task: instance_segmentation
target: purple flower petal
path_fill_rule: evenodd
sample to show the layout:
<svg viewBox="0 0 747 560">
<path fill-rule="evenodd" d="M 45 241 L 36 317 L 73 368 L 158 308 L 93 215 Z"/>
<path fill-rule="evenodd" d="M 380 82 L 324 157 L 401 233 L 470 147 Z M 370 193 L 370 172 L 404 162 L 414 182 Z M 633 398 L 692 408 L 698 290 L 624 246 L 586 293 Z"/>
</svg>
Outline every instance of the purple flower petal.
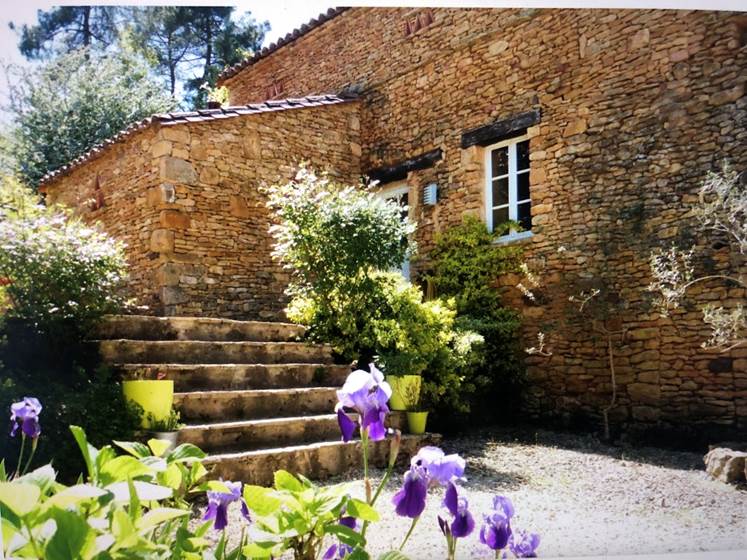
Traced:
<svg viewBox="0 0 747 560">
<path fill-rule="evenodd" d="M 427 446 L 420 449 L 415 457 L 412 458 L 411 464 L 422 466 L 427 470 L 430 483 L 446 486 L 449 482 L 463 478 L 465 467 L 465 460 L 456 454 L 445 455 L 440 448 L 432 446 Z"/>
<path fill-rule="evenodd" d="M 380 441 L 386 438 L 386 430 L 385 423 L 387 410 L 386 407 L 383 409 L 372 409 L 367 412 L 362 421 L 362 429 L 368 431 L 368 436 L 371 441 Z"/>
<path fill-rule="evenodd" d="M 415 518 L 419 516 L 425 510 L 427 491 L 427 483 L 424 474 L 421 469 L 415 467 L 407 471 L 404 478 L 404 483 L 402 489 L 393 496 L 392 501 L 395 506 L 395 510 L 397 514 L 404 517 Z"/>
<path fill-rule="evenodd" d="M 337 418 L 340 429 L 342 436 L 343 441 L 346 442 L 350 441 L 352 438 L 357 426 L 356 422 L 351 419 L 344 411 L 340 406 L 337 411 Z"/>
<path fill-rule="evenodd" d="M 208 506 L 205 514 L 203 520 L 214 520 L 214 529 L 218 530 L 222 530 L 228 525 L 228 508 L 231 503 L 241 501 L 241 513 L 247 521 L 250 521 L 248 508 L 242 497 L 242 490 L 243 484 L 240 482 L 223 481 L 229 492 L 211 491 L 207 491 L 208 502 Z"/>
<path fill-rule="evenodd" d="M 24 435 L 31 438 L 38 438 L 41 432 L 40 425 L 38 419 L 42 409 L 41 403 L 35 397 L 25 397 L 23 401 L 11 404 L 11 430 L 10 435 L 14 438 L 20 426 Z"/>
<path fill-rule="evenodd" d="M 464 509 L 459 511 L 451 525 L 451 532 L 454 537 L 461 538 L 468 536 L 473 532 L 475 525 L 474 518 L 466 507 Z"/>
<path fill-rule="evenodd" d="M 338 546 L 336 543 L 330 546 L 325 553 L 323 557 L 323 560 L 330 560 L 334 559 L 337 556 Z"/>
<path fill-rule="evenodd" d="M 513 518 L 515 512 L 513 505 L 511 501 L 508 497 L 500 495 L 496 495 L 493 500 L 493 509 L 497 511 L 503 511 L 503 512 L 507 519 Z"/>
<path fill-rule="evenodd" d="M 532 533 L 528 533 L 524 531 L 519 531 L 518 534 L 513 534 L 509 542 L 509 547 L 512 553 L 518 558 L 537 558 L 536 551 L 540 543 L 540 539 L 539 535 Z"/>
<path fill-rule="evenodd" d="M 458 493 L 456 487 L 453 483 L 449 483 L 445 495 L 443 502 L 444 507 L 450 512 L 452 516 L 456 516 L 458 512 Z"/>
<path fill-rule="evenodd" d="M 480 533 L 480 541 L 491 549 L 494 550 L 500 550 L 505 548 L 511 535 L 511 529 L 509 524 L 507 523 L 496 525 L 491 523 L 486 521 L 486 522 L 482 527 Z"/>
<path fill-rule="evenodd" d="M 339 525 L 340 524 L 354 530 L 357 528 L 357 522 L 356 518 L 348 516 L 346 517 L 341 517 L 339 521 Z"/>
</svg>

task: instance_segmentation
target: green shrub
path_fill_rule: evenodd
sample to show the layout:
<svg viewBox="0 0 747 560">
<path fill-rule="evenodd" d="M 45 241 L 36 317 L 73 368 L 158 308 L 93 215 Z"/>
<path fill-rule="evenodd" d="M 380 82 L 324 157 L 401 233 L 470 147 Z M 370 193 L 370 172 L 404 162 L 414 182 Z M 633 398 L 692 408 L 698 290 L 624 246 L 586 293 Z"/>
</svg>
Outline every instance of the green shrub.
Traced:
<svg viewBox="0 0 747 560">
<path fill-rule="evenodd" d="M 0 276 L 5 284 L 5 296 L 11 304 L 6 311 L 7 317 L 22 319 L 39 331 L 53 337 L 80 338 L 89 332 L 104 314 L 117 311 L 124 302 L 118 291 L 125 274 L 125 260 L 122 244 L 94 228 L 87 226 L 61 209 L 44 207 L 37 196 L 11 179 L 5 178 L 0 186 Z"/>
<path fill-rule="evenodd" d="M 292 273 L 291 294 L 313 294 L 321 298 L 340 292 L 358 292 L 368 287 L 371 273 L 377 270 L 388 270 L 398 267 L 415 248 L 406 241 L 415 228 L 412 223 L 401 218 L 401 208 L 391 201 L 384 200 L 365 189 L 339 185 L 314 175 L 310 170 L 302 167 L 295 180 L 285 185 L 273 186 L 269 191 L 270 206 L 275 212 L 279 223 L 270 229 L 276 241 L 274 254 Z"/>
<path fill-rule="evenodd" d="M 438 296 L 453 298 L 456 303 L 457 316 L 454 325 L 458 331 L 479 333 L 485 342 L 457 369 L 462 376 L 462 387 L 469 396 L 468 403 L 482 417 L 507 418 L 519 408 L 524 379 L 524 369 L 519 336 L 520 319 L 517 312 L 502 305 L 500 292 L 495 287 L 497 276 L 520 269 L 522 251 L 520 247 L 495 243 L 503 231 L 499 228 L 492 234 L 481 221 L 468 216 L 463 223 L 437 237 L 435 246 L 430 255 L 432 259 L 432 272 L 429 279 L 434 283 Z M 500 407 L 495 406 L 495 402 L 502 402 Z"/>
<path fill-rule="evenodd" d="M 7 410 L 11 403 L 22 400 L 26 396 L 36 396 L 44 405 L 42 424 L 45 437 L 40 439 L 35 459 L 40 462 L 51 462 L 63 480 L 72 480 L 84 467 L 75 441 L 67 427 L 71 424 L 82 426 L 87 431 L 90 441 L 95 445 L 103 445 L 113 440 L 132 439 L 139 428 L 140 413 L 131 407 L 124 398 L 119 380 L 109 368 L 99 367 L 90 375 L 81 367 L 74 367 L 66 372 L 54 370 L 31 370 L 9 371 L 6 366 L 2 371 L 2 382 L 0 386 L 0 410 Z M 10 458 L 18 456 L 18 441 L 5 438 L 0 438 L 0 456 Z"/>
</svg>

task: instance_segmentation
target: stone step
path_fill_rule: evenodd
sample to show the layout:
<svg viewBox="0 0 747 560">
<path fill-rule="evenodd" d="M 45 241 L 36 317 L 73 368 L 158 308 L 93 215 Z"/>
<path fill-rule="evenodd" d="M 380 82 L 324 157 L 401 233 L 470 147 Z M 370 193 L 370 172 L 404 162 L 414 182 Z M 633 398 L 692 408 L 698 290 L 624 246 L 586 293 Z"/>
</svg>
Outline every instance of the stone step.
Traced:
<svg viewBox="0 0 747 560">
<path fill-rule="evenodd" d="M 299 445 L 315 442 L 339 439 L 340 433 L 336 413 L 318 415 L 249 420 L 243 420 L 198 424 L 189 424 L 180 430 L 179 437 L 180 442 L 191 443 L 206 451 L 226 452 L 235 451 L 243 451 Z M 407 421 L 404 413 L 395 413 L 388 415 L 388 427 L 403 429 Z"/>
<path fill-rule="evenodd" d="M 115 368 L 125 373 L 142 372 L 147 378 L 155 378 L 157 374 L 174 381 L 175 391 L 184 392 L 197 390 L 262 389 L 272 389 L 320 386 L 342 386 L 351 369 L 349 365 L 339 365 L 316 363 L 259 364 L 175 364 L 130 363 L 132 364 L 115 364 Z"/>
<path fill-rule="evenodd" d="M 324 345 L 314 345 L 298 342 L 227 342 L 205 341 L 153 341 L 119 339 L 96 341 L 103 363 L 171 363 L 194 364 L 232 364 L 305 363 L 332 363 L 331 349 Z"/>
<path fill-rule="evenodd" d="M 174 405 L 180 412 L 183 421 L 212 421 L 236 419 L 256 419 L 326 414 L 333 412 L 337 400 L 336 387 L 318 387 L 312 388 L 212 391 L 198 391 L 174 394 Z"/>
<path fill-rule="evenodd" d="M 215 479 L 240 480 L 250 484 L 263 485 L 271 485 L 273 481 L 273 473 L 280 469 L 295 473 L 299 473 L 311 479 L 320 480 L 343 473 L 352 468 L 361 466 L 361 441 L 352 441 L 347 443 L 337 440 L 319 442 L 301 445 L 231 453 L 209 454 L 204 464 L 208 468 L 210 477 Z M 423 446 L 439 444 L 441 437 L 437 434 L 427 434 L 421 435 L 402 435 L 398 464 L 404 469 L 413 455 Z M 389 457 L 390 439 L 378 442 L 371 442 L 368 455 L 370 464 L 380 467 L 385 467 Z"/>
<path fill-rule="evenodd" d="M 305 330 L 302 326 L 289 323 L 253 321 L 241 321 L 225 319 L 197 317 L 161 317 L 134 315 L 112 315 L 104 318 L 98 330 L 98 339 L 165 340 L 235 341 L 294 341 L 303 336 Z"/>
</svg>

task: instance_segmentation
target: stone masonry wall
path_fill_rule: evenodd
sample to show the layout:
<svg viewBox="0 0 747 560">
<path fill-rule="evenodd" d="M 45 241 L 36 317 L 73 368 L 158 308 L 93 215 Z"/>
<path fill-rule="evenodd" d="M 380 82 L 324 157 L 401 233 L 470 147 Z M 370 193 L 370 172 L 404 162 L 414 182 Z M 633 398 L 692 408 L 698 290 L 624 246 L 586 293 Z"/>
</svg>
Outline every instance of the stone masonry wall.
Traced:
<svg viewBox="0 0 747 560">
<path fill-rule="evenodd" d="M 129 269 L 128 289 L 141 306 L 147 306 L 152 313 L 160 307 L 160 295 L 154 277 L 158 264 L 158 257 L 150 249 L 151 234 L 160 221 L 159 210 L 148 201 L 147 186 L 157 184 L 159 180 L 159 165 L 152 153 L 156 130 L 148 129 L 131 138 L 128 142 L 114 145 L 99 158 L 75 169 L 59 180 L 43 186 L 48 202 L 63 204 L 74 209 L 79 216 L 90 223 L 99 223 L 106 232 L 125 243 Z"/>
<path fill-rule="evenodd" d="M 159 284 L 163 286 L 163 302 L 165 315 L 191 315 L 269 319 L 281 317 L 285 304 L 284 290 L 288 281 L 287 275 L 271 257 L 270 214 L 261 187 L 287 181 L 292 178 L 303 161 L 341 181 L 357 183 L 360 175 L 360 150 L 358 108 L 356 102 L 341 105 L 275 112 L 162 129 L 164 160 L 167 170 L 164 177 L 176 186 L 176 205 L 160 205 L 170 218 L 153 234 L 161 240 L 155 249 L 165 259 L 159 270 Z"/>
<path fill-rule="evenodd" d="M 747 23 L 742 15 L 720 12 L 605 10 L 489 10 L 352 8 L 225 81 L 234 104 L 265 98 L 268 91 L 282 91 L 284 96 L 334 91 L 355 86 L 361 93 L 362 169 L 392 164 L 440 147 L 444 157 L 433 167 L 407 175 L 421 256 L 414 269 L 425 270 L 434 234 L 459 222 L 466 213 L 484 216 L 484 148 L 460 148 L 464 131 L 537 107 L 542 121 L 529 129 L 533 236 L 524 242 L 528 263 L 541 274 L 548 297 L 533 305 L 511 289 L 506 296 L 524 312 L 527 346 L 539 330 L 547 331 L 552 356 L 527 359 L 531 387 L 527 410 L 537 416 L 597 418 L 612 395 L 605 340 L 587 323 L 569 319 L 568 296 L 577 288 L 604 284 L 619 296 L 607 306 L 615 312 L 609 325 L 626 333 L 614 340 L 618 388 L 611 416 L 617 425 L 672 426 L 681 423 L 747 428 L 747 348 L 720 354 L 700 349 L 707 332 L 697 307 L 682 308 L 672 320 L 661 318 L 648 306 L 649 254 L 653 247 L 694 243 L 687 207 L 706 173 L 725 159 L 740 169 L 747 167 Z M 715 283 L 692 292 L 701 302 L 722 300 L 728 307 L 746 299 L 744 291 Z M 744 264 L 733 264 L 725 248 L 714 251 L 702 240 L 701 248 L 713 254 L 698 269 L 744 271 Z M 434 208 L 419 204 L 420 188 L 431 181 L 438 182 L 440 200 Z M 514 286 L 518 278 L 503 278 L 501 283 Z"/>
<path fill-rule="evenodd" d="M 278 111 L 199 122 L 155 125 L 111 147 L 102 155 L 45 186 L 49 200 L 69 205 L 87 220 L 99 222 L 108 233 L 127 242 L 132 292 L 138 303 L 148 305 L 151 313 L 261 319 L 277 318 L 282 314 L 287 276 L 271 257 L 270 218 L 261 186 L 291 179 L 302 160 L 344 182 L 358 182 L 360 175 L 360 127 L 357 102 Z M 92 211 L 99 199 L 101 207 Z"/>
</svg>

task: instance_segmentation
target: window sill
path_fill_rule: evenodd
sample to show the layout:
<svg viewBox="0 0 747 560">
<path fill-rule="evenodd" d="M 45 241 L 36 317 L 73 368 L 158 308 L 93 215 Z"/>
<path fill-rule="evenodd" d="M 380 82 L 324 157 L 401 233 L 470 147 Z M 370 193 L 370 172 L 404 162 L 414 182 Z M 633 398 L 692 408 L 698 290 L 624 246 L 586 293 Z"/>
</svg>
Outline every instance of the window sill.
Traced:
<svg viewBox="0 0 747 560">
<path fill-rule="evenodd" d="M 517 242 L 529 242 L 533 236 L 532 231 L 526 231 L 518 233 L 514 233 L 500 237 L 494 241 L 494 244 L 511 244 Z"/>
</svg>

